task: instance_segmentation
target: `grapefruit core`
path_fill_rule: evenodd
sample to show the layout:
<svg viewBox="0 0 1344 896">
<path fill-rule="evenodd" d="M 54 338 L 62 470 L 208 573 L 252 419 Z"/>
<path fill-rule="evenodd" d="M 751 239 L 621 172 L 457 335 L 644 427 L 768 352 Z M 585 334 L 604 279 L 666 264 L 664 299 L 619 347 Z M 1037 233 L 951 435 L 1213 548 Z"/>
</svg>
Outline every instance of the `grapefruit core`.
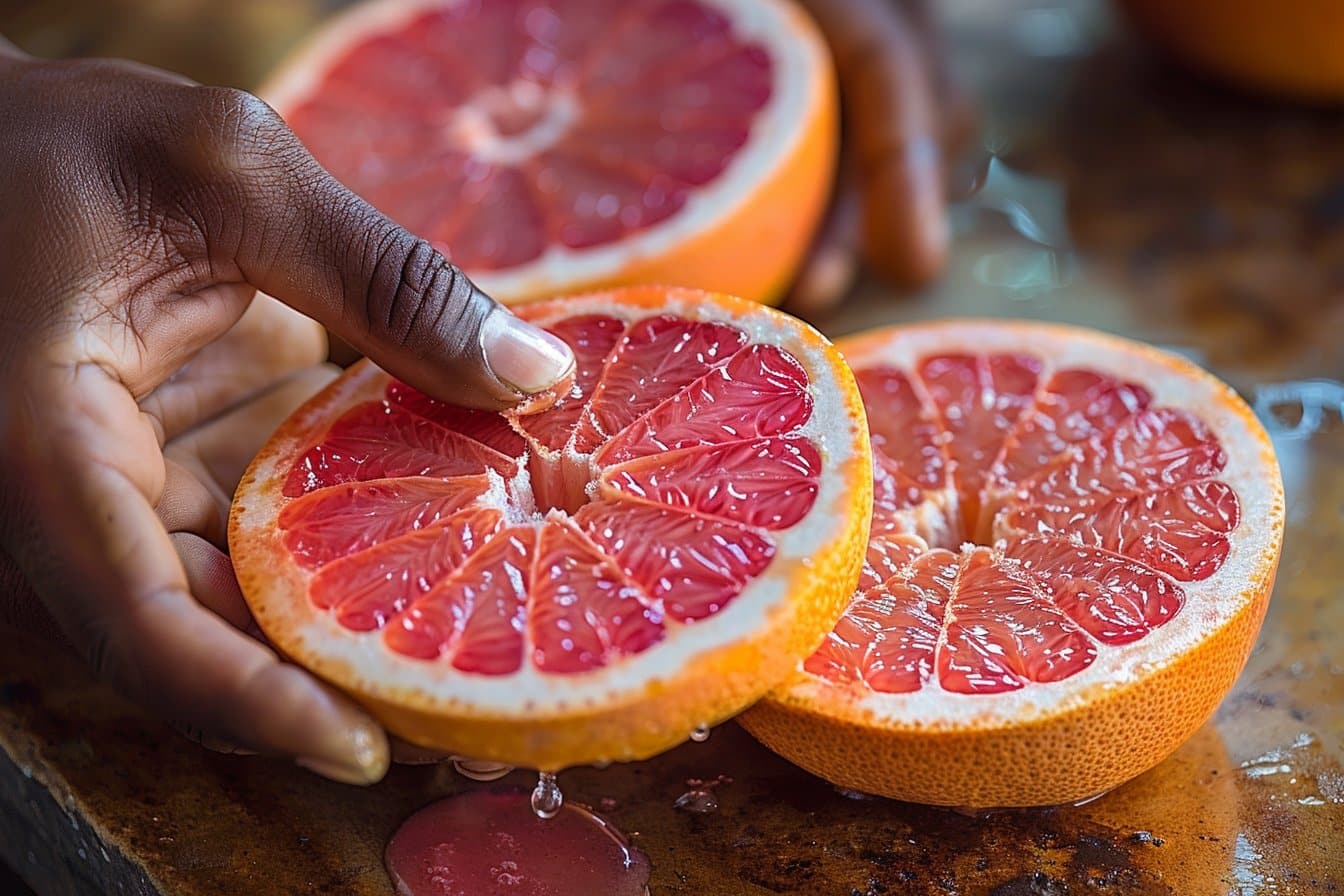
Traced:
<svg viewBox="0 0 1344 896">
<path fill-rule="evenodd" d="M 1230 388 L 1181 358 L 1092 331 L 1025 323 L 959 321 L 879 331 L 842 342 L 867 406 L 874 451 L 875 497 L 868 555 L 856 596 L 833 632 L 787 683 L 743 716 L 744 727 L 780 755 L 846 788 L 925 803 L 971 807 L 1009 807 L 1076 802 L 1109 790 L 1158 763 L 1191 735 L 1228 691 L 1247 658 L 1265 611 L 1277 565 L 1284 521 L 1283 489 L 1271 443 L 1247 406 Z"/>
<path fill-rule="evenodd" d="M 577 361 L 574 386 L 547 409 L 527 416 L 466 410 L 438 402 L 362 361 L 294 414 L 265 446 L 241 481 L 230 518 L 230 545 L 240 584 L 261 629 L 280 651 L 362 702 L 393 732 L 416 744 L 482 759 L 549 770 L 576 764 L 647 757 L 737 712 L 784 678 L 834 624 L 857 581 L 868 527 L 872 473 L 861 399 L 847 365 L 825 338 L 792 317 L 744 300 L 686 290 L 634 288 L 528 305 L 522 313 L 572 345 Z"/>
<path fill-rule="evenodd" d="M 259 90 L 332 174 L 408 229 L 433 243 L 495 298 L 511 303 L 612 285 L 672 282 L 774 302 L 787 287 L 813 234 L 829 189 L 838 139 L 836 91 L 828 52 L 815 27 L 796 4 L 782 0 L 487 0 L 371 0 L 336 17 Z"/>
</svg>

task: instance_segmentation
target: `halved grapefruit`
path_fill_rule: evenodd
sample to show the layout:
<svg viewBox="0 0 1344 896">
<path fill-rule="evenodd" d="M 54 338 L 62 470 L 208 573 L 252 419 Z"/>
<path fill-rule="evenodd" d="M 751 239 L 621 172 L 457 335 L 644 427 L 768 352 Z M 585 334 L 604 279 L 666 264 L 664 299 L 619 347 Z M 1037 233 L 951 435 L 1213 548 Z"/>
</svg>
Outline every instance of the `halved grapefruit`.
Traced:
<svg viewBox="0 0 1344 896">
<path fill-rule="evenodd" d="M 1245 662 L 1265 611 L 1277 566 L 1284 518 L 1283 486 L 1270 441 L 1246 405 L 1230 388 L 1181 358 L 1093 331 L 1024 323 L 958 321 L 882 331 L 842 342 L 867 406 L 874 451 L 875 499 L 867 562 L 855 598 L 830 636 L 788 683 L 741 717 L 744 725 L 767 746 L 804 768 L 847 788 L 925 803 L 974 807 L 1005 807 L 1076 802 L 1109 790 L 1159 762 L 1192 734 L 1227 692 Z"/>
<path fill-rule="evenodd" d="M 432 241 L 489 293 L 508 303 L 611 285 L 670 282 L 772 301 L 787 287 L 815 228 L 830 185 L 837 142 L 837 108 L 831 61 L 816 29 L 795 3 L 774 0 L 370 0 L 333 19 L 259 91 L 334 175 L 415 234 Z"/>
<path fill-rule="evenodd" d="M 687 290 L 635 288 L 529 305 L 523 314 L 571 344 L 579 364 L 573 389 L 545 411 L 526 416 L 473 412 L 435 401 L 362 361 L 301 409 L 267 443 L 240 483 L 230 520 L 230 545 L 240 584 L 261 629 L 280 651 L 361 701 L 396 734 L 418 745 L 547 771 L 575 764 L 646 757 L 685 740 L 694 729 L 729 717 L 786 677 L 834 625 L 857 581 L 868 526 L 872 473 L 861 399 L 845 361 L 821 335 L 792 317 L 748 301 Z"/>
</svg>

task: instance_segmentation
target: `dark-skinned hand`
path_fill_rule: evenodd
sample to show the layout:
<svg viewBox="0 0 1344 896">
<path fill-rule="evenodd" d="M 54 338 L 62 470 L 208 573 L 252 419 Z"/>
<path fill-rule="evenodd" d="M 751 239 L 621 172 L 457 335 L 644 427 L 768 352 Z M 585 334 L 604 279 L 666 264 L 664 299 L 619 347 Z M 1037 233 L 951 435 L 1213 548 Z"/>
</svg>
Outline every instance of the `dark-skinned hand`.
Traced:
<svg viewBox="0 0 1344 896">
<path fill-rule="evenodd" d="M 388 738 L 365 712 L 248 634 L 252 624 L 224 550 L 228 500 L 247 461 L 282 418 L 330 377 L 323 326 L 427 393 L 480 407 L 503 408 L 566 377 L 574 362 L 567 347 L 496 305 L 442 257 L 331 179 L 266 105 L 242 91 L 197 86 L 181 77 L 119 61 L 35 61 L 0 40 L 0 451 L 0 547 L 26 589 L 0 595 L 0 611 L 9 617 L 43 608 L 104 679 L 206 743 L 288 756 L 328 777 L 351 782 L 377 781 L 389 765 Z"/>
<path fill-rule="evenodd" d="M 223 549 L 228 500 L 249 459 L 281 419 L 332 376 L 323 327 L 427 392 L 482 407 L 503 407 L 564 377 L 571 360 L 566 349 L 516 321 L 429 248 L 331 180 L 265 105 L 238 91 L 197 86 L 177 76 L 123 62 L 45 62 L 27 58 L 0 39 L 0 150 L 9 163 L 0 173 L 0 384 L 0 618 L 47 611 L 101 675 L 208 746 L 283 754 L 338 780 L 365 782 L 380 778 L 389 761 L 388 737 L 364 712 L 296 667 L 282 662 L 258 639 Z M 789 301 L 791 309 L 809 315 L 831 308 L 852 282 L 859 252 L 879 274 L 901 285 L 917 285 L 938 274 L 946 257 L 945 158 L 968 129 L 968 105 L 946 76 L 924 0 L 802 0 L 820 24 L 836 58 L 845 115 L 845 162 L 828 221 Z"/>
</svg>

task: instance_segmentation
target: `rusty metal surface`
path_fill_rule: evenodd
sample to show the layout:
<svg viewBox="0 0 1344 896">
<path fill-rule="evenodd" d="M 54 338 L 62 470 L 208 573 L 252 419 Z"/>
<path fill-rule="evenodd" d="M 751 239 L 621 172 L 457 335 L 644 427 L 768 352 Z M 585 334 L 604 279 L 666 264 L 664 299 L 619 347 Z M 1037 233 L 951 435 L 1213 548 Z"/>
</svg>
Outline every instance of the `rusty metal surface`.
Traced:
<svg viewBox="0 0 1344 896">
<path fill-rule="evenodd" d="M 957 63 L 985 97 L 989 190 L 957 209 L 957 255 L 946 281 L 923 295 L 901 299 L 871 285 L 822 326 L 834 335 L 877 324 L 955 314 L 1013 315 L 1092 324 L 1175 348 L 1217 371 L 1255 402 L 1275 436 L 1288 490 L 1288 529 L 1276 593 L 1249 667 L 1214 718 L 1171 759 L 1132 783 L 1084 807 L 975 816 L 846 796 L 770 755 L 732 724 L 647 764 L 562 773 L 566 797 L 595 805 L 653 860 L 653 894 L 1069 894 L 1073 893 L 1304 894 L 1344 892 L 1344 273 L 1344 114 L 1282 109 L 1217 93 L 1150 60 L 1126 41 L 1095 4 L 949 2 Z M 294 893 L 389 894 L 381 849 L 398 822 L 431 799 L 468 785 L 447 769 L 399 768 L 373 789 L 331 785 L 278 761 L 209 755 L 89 683 L 79 663 L 28 633 L 0 633 L 0 855 L 49 892 Z M 201 78 L 247 84 L 316 15 L 319 4 L 229 4 L 240 15 L 230 30 L 205 27 L 221 15 L 213 4 L 67 3 L 0 8 L 0 32 L 51 52 L 104 48 L 182 67 Z M 720 777 L 716 811 L 695 815 L 673 807 L 690 780 Z M 108 12 L 152 7 L 158 17 L 136 30 Z M 243 51 L 231 68 L 224 40 Z M 248 42 L 248 27 L 269 34 L 265 42 Z M 172 53 L 155 52 L 178 35 Z"/>
</svg>

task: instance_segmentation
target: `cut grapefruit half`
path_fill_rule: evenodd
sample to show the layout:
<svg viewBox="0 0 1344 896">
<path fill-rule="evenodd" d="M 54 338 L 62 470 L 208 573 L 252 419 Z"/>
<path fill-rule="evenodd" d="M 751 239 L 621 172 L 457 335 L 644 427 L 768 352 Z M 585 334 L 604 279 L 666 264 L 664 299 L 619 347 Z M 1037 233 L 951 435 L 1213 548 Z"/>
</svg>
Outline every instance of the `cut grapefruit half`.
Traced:
<svg viewBox="0 0 1344 896">
<path fill-rule="evenodd" d="M 1228 691 L 1248 656 L 1269 599 L 1282 539 L 1284 504 L 1280 474 L 1269 439 L 1244 402 L 1227 386 L 1178 356 L 1091 331 L 1039 324 L 959 321 L 880 331 L 842 343 L 867 406 L 874 451 L 875 497 L 868 556 L 857 592 L 837 627 L 790 681 L 743 716 L 743 724 L 770 749 L 843 787 L 916 802 L 972 807 L 1003 807 L 1071 803 L 1101 794 L 1153 766 L 1189 737 Z"/>
<path fill-rule="evenodd" d="M 785 678 L 834 625 L 857 582 L 868 527 L 872 474 L 861 400 L 848 366 L 825 338 L 797 320 L 752 302 L 688 290 L 632 288 L 529 305 L 524 315 L 571 344 L 578 362 L 574 388 L 547 410 L 523 417 L 466 410 L 435 401 L 362 361 L 294 414 L 261 451 L 239 485 L 230 519 L 230 546 L 241 587 L 261 629 L 280 651 L 362 702 L 393 732 L 413 743 L 477 758 L 549 770 L 576 764 L 647 757 L 684 740 L 696 729 L 731 716 Z"/>
<path fill-rule="evenodd" d="M 614 285 L 668 281 L 772 302 L 786 289 L 815 228 L 829 188 L 838 138 L 835 87 L 827 49 L 815 27 L 795 3 L 772 0 L 370 0 L 333 19 L 260 90 L 330 172 L 406 228 L 432 242 L 492 295 L 509 303 Z"/>
</svg>

